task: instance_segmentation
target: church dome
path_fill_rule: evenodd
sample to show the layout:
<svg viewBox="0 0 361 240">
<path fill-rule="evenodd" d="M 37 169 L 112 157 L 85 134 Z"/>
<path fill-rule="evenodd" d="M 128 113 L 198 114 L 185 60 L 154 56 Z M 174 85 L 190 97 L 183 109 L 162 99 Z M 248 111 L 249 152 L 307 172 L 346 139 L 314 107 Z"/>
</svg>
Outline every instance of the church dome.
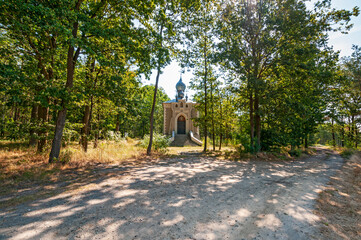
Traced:
<svg viewBox="0 0 361 240">
<path fill-rule="evenodd" d="M 182 78 L 179 78 L 181 79 L 177 82 L 176 86 L 176 90 L 179 91 L 183 91 L 184 92 L 186 88 L 186 85 L 182 82 Z"/>
</svg>

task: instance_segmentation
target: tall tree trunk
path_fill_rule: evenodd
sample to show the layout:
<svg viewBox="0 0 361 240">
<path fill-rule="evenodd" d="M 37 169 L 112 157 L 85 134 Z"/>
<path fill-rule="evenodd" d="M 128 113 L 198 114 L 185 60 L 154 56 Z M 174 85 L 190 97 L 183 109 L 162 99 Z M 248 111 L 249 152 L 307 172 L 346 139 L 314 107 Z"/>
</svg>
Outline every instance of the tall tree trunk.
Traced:
<svg viewBox="0 0 361 240">
<path fill-rule="evenodd" d="M 61 110 L 58 112 L 56 124 L 54 137 L 53 139 L 51 151 L 49 157 L 49 163 L 53 162 L 54 160 L 59 158 L 61 146 L 61 142 L 66 119 L 67 109 L 67 100 L 63 98 L 61 105 Z M 65 87 L 66 91 L 70 92 L 73 86 L 75 67 L 80 51 L 80 46 L 76 51 L 72 43 L 69 43 L 68 51 L 67 56 L 67 79 Z M 73 23 L 72 34 L 73 38 L 77 38 L 77 34 L 79 25 L 78 21 Z M 76 11 L 79 11 L 82 0 L 78 0 L 75 7 Z"/>
<path fill-rule="evenodd" d="M 334 127 L 334 120 L 333 117 L 331 122 L 332 126 L 332 135 L 333 147 L 336 147 L 335 130 Z"/>
<path fill-rule="evenodd" d="M 223 118 L 222 103 L 222 101 L 220 101 L 220 120 L 221 118 L 220 125 L 220 138 L 219 147 L 219 151 L 221 151 L 222 145 L 223 129 L 223 120 L 224 122 Z"/>
<path fill-rule="evenodd" d="M 81 144 L 84 151 L 85 152 L 87 152 L 88 144 L 88 140 L 89 136 L 91 119 L 93 104 L 93 96 L 94 95 L 90 94 L 90 106 L 88 102 L 84 107 L 83 126 L 81 130 L 81 135 L 80 144 Z M 93 74 L 95 70 L 95 61 L 93 58 L 89 57 L 87 60 L 87 75 L 86 73 L 87 88 L 91 89 L 95 89 L 97 81 L 98 76 L 101 70 L 101 68 L 99 68 L 99 70 L 94 80 Z"/>
<path fill-rule="evenodd" d="M 117 117 L 116 123 L 115 132 L 119 132 L 120 130 L 120 121 L 119 120 L 120 114 L 118 114 Z"/>
<path fill-rule="evenodd" d="M 304 143 L 306 150 L 308 147 L 308 134 L 306 134 L 305 139 L 305 145 Z"/>
<path fill-rule="evenodd" d="M 90 125 L 91 107 L 88 105 L 86 105 L 84 110 L 83 123 L 83 127 L 81 131 L 82 133 L 81 138 L 81 142 L 84 152 L 87 152 L 88 144 L 89 124 Z"/>
<path fill-rule="evenodd" d="M 220 152 L 222 148 L 222 139 L 223 135 L 221 131 L 220 136 L 219 149 Z"/>
<path fill-rule="evenodd" d="M 358 129 L 356 124 L 355 126 L 355 147 L 357 150 L 358 146 Z"/>
<path fill-rule="evenodd" d="M 254 144 L 254 111 L 253 107 L 254 109 L 254 104 L 252 90 L 250 90 L 249 102 L 250 114 L 250 131 L 251 149 L 253 152 Z"/>
<path fill-rule="evenodd" d="M 38 114 L 38 118 L 40 122 L 40 131 L 39 129 L 38 134 L 39 139 L 38 141 L 37 152 L 41 153 L 43 151 L 47 141 L 48 132 L 47 131 L 47 127 L 46 127 L 49 111 L 49 107 L 39 106 Z"/>
<path fill-rule="evenodd" d="M 356 141 L 355 134 L 355 123 L 354 118 L 355 118 L 354 114 L 352 114 L 351 119 L 351 141 Z"/>
<path fill-rule="evenodd" d="M 255 98 L 254 104 L 255 120 L 255 127 L 257 140 L 256 145 L 256 152 L 258 152 L 260 150 L 261 146 L 261 119 L 259 111 L 259 97 L 256 93 Z"/>
<path fill-rule="evenodd" d="M 344 127 L 342 124 L 342 136 L 341 147 L 344 147 L 345 133 Z"/>
<path fill-rule="evenodd" d="M 37 142 L 36 135 L 35 126 L 37 125 L 38 111 L 38 105 L 34 103 L 32 107 L 31 116 L 31 123 L 32 127 L 30 129 L 30 135 L 29 146 L 33 147 L 34 146 L 35 146 Z"/>
<path fill-rule="evenodd" d="M 205 102 L 204 109 L 204 140 L 204 147 L 203 152 L 206 152 L 207 150 L 208 131 L 207 126 L 207 117 L 208 119 L 207 112 L 207 100 L 208 102 L 207 95 L 207 83 L 208 71 L 207 46 L 207 38 L 205 38 L 205 43 L 203 49 L 203 54 L 205 63 L 204 68 L 204 92 L 205 96 L 204 97 L 204 104 Z"/>
<path fill-rule="evenodd" d="M 211 108 L 212 116 L 211 120 L 212 128 L 212 135 L 213 147 L 213 151 L 215 151 L 216 144 L 215 137 L 215 132 L 214 115 L 214 106 L 213 93 L 214 95 L 213 85 L 211 81 Z"/>
<path fill-rule="evenodd" d="M 158 52 L 157 72 L 155 87 L 154 91 L 152 107 L 150 115 L 150 134 L 149 143 L 147 149 L 147 155 L 150 156 L 151 154 L 152 145 L 153 141 L 154 115 L 155 108 L 157 96 L 158 86 L 159 78 L 161 71 L 161 63 L 162 59 L 160 52 Z M 160 27 L 159 33 L 160 39 L 160 48 L 162 48 L 163 44 L 163 22 Z"/>
<path fill-rule="evenodd" d="M 158 63 L 156 80 L 154 93 L 153 97 L 152 110 L 151 108 L 150 119 L 150 134 L 149 143 L 147 149 L 147 154 L 148 156 L 151 155 L 151 152 L 153 140 L 154 120 L 154 114 L 156 102 L 158 86 L 159 79 L 160 73 L 160 60 Z"/>
</svg>

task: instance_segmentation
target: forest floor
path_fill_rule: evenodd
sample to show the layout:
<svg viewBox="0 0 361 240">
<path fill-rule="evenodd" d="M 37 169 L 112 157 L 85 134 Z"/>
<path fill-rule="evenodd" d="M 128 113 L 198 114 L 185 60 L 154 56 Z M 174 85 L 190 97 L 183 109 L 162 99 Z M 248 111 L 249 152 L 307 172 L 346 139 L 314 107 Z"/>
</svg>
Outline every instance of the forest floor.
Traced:
<svg viewBox="0 0 361 240">
<path fill-rule="evenodd" d="M 330 179 L 344 163 L 343 158 L 335 152 L 325 149 L 317 149 L 315 155 L 292 160 L 269 160 L 231 161 L 208 155 L 203 155 L 193 151 L 168 158 L 148 158 L 140 159 L 136 162 L 124 162 L 120 164 L 100 164 L 81 172 L 62 173 L 68 178 L 46 184 L 39 185 L 32 183 L 24 184 L 15 191 L 0 193 L 0 239 L 96 239 L 254 239 L 328 239 L 321 232 L 325 217 L 317 215 L 316 205 L 318 194 L 324 190 Z M 16 200 L 25 198 L 24 202 Z"/>
</svg>

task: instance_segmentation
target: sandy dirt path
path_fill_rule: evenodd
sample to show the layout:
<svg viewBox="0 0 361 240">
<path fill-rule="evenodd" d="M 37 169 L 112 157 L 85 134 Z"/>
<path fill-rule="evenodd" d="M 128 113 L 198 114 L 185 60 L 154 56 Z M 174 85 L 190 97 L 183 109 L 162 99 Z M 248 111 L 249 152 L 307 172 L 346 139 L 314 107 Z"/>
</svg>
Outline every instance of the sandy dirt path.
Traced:
<svg viewBox="0 0 361 240">
<path fill-rule="evenodd" d="M 206 239 L 323 239 L 318 230 L 319 218 L 312 213 L 318 193 L 328 181 L 330 176 L 341 167 L 343 160 L 340 156 L 323 150 L 318 155 L 301 160 L 290 162 L 265 162 L 259 161 L 241 162 L 223 161 L 195 155 L 182 158 L 168 159 L 161 162 L 132 169 L 126 173 L 119 171 L 119 175 L 99 179 L 76 191 L 63 193 L 45 199 L 37 200 L 27 204 L 21 204 L 10 210 L 0 209 L 0 239 Z"/>
</svg>

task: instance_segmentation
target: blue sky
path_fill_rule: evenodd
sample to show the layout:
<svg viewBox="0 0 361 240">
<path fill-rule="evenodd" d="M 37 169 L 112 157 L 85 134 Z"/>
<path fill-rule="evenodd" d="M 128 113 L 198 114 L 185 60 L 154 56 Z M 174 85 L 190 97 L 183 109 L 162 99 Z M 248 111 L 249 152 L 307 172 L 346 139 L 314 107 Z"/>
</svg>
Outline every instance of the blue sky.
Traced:
<svg viewBox="0 0 361 240">
<path fill-rule="evenodd" d="M 340 56 L 349 56 L 352 52 L 351 48 L 353 44 L 361 46 L 361 15 L 357 16 L 359 17 L 353 18 L 351 22 L 355 25 L 348 34 L 334 33 L 330 33 L 329 45 L 335 49 L 340 51 Z M 173 99 L 176 93 L 175 86 L 179 79 L 180 75 L 181 69 L 176 61 L 174 61 L 169 65 L 163 69 L 163 73 L 160 77 L 159 86 L 163 88 L 170 98 Z M 338 9 L 344 9 L 351 10 L 354 6 L 358 6 L 361 10 L 361 0 L 332 0 L 332 6 Z M 182 74 L 183 81 L 188 87 L 190 81 L 193 76 L 192 72 L 186 72 Z M 155 70 L 151 76 L 150 80 L 144 80 L 143 83 L 147 85 L 155 83 L 156 74 Z M 193 91 L 189 91 L 189 87 L 186 91 L 191 99 Z"/>
</svg>

